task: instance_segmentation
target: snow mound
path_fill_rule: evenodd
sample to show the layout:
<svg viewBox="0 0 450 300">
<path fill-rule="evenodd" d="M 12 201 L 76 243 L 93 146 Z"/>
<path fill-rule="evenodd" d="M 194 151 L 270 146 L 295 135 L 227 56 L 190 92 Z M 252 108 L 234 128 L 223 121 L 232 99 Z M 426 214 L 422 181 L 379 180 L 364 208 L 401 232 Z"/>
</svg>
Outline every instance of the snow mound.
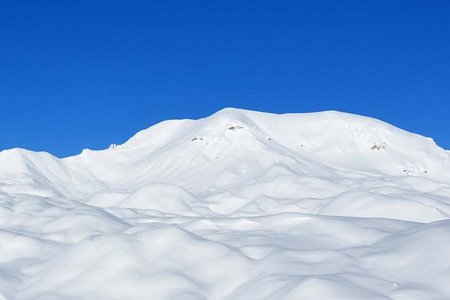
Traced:
<svg viewBox="0 0 450 300">
<path fill-rule="evenodd" d="M 450 299 L 450 260 L 446 259 L 450 250 L 450 153 L 436 145 L 432 139 L 413 134 L 372 118 L 331 111 L 316 113 L 280 115 L 228 108 L 200 120 L 178 120 L 166 121 L 139 132 L 124 144 L 97 151 L 85 150 L 80 155 L 59 159 L 47 153 L 16 149 L 0 151 L 0 299 L 348 299 Z"/>
</svg>

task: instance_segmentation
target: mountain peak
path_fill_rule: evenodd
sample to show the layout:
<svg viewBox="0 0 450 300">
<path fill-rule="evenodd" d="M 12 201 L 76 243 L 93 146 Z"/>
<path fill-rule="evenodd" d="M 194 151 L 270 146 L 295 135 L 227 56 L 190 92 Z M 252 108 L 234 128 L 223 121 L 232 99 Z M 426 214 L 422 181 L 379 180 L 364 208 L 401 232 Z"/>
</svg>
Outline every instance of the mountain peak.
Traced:
<svg viewBox="0 0 450 300">
<path fill-rule="evenodd" d="M 215 178 L 212 185 L 216 188 L 228 186 L 246 180 L 252 176 L 247 170 L 263 170 L 278 166 L 298 173 L 322 176 L 325 169 L 330 174 L 338 172 L 361 172 L 377 176 L 381 175 L 398 176 L 419 176 L 437 180 L 445 180 L 450 177 L 450 166 L 449 155 L 430 139 L 400 129 L 381 121 L 372 118 L 335 111 L 311 113 L 275 114 L 232 108 L 225 108 L 207 117 L 197 120 L 175 120 L 162 122 L 138 133 L 124 144 L 104 151 L 86 152 L 71 160 L 83 162 L 83 169 L 90 169 L 89 174 L 94 174 L 100 181 L 117 181 L 119 177 L 112 175 L 114 170 L 120 170 L 128 175 L 119 176 L 121 182 L 137 180 L 143 183 L 155 180 L 184 181 L 187 173 L 191 182 L 201 182 L 206 174 Z M 204 185 L 204 191 L 212 188 Z"/>
</svg>

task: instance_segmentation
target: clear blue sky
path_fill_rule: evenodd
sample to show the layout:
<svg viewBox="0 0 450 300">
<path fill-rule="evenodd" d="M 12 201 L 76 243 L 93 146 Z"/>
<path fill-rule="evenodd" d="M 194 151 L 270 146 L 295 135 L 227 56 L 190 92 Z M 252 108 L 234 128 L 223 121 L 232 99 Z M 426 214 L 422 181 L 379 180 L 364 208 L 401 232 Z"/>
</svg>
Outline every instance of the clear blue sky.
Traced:
<svg viewBox="0 0 450 300">
<path fill-rule="evenodd" d="M 102 149 L 113 143 L 122 143 L 136 132 L 162 120 L 176 118 L 200 118 L 228 106 L 281 113 L 338 110 L 376 117 L 407 130 L 433 137 L 444 148 L 450 149 L 450 1 L 382 1 L 322 1 L 318 0 L 304 1 L 135 1 L 131 0 L 73 1 L 0 1 L 0 149 L 19 147 L 35 150 L 44 150 L 58 156 L 78 154 L 83 148 Z"/>
</svg>

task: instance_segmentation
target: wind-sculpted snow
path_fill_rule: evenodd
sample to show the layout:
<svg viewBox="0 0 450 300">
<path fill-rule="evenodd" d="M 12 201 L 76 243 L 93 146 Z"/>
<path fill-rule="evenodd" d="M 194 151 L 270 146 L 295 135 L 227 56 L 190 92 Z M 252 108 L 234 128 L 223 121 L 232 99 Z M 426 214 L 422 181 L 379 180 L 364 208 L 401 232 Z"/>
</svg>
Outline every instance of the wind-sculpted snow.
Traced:
<svg viewBox="0 0 450 300">
<path fill-rule="evenodd" d="M 450 153 L 440 148 L 430 139 L 404 131 L 374 119 L 336 112 L 279 115 L 232 109 L 225 109 L 207 118 L 196 120 L 165 121 L 140 132 L 125 143 L 100 151 L 85 150 L 80 155 L 59 159 L 46 153 L 38 153 L 20 149 L 6 150 L 0 153 L 0 299 L 289 299 L 388 299 L 409 300 L 450 299 Z"/>
</svg>

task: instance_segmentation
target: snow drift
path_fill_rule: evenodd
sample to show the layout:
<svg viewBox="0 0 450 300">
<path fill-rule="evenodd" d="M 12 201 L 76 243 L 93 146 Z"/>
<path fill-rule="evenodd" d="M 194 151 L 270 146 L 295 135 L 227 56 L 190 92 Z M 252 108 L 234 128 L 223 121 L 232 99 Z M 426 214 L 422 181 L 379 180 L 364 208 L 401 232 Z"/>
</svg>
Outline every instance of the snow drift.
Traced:
<svg viewBox="0 0 450 300">
<path fill-rule="evenodd" d="M 450 299 L 450 153 L 437 146 L 431 139 L 407 132 L 375 119 L 337 112 L 279 115 L 234 109 L 224 109 L 205 119 L 166 121 L 139 132 L 125 143 L 100 151 L 84 150 L 80 155 L 59 159 L 47 153 L 15 149 L 0 152 L 0 299 L 409 299 Z"/>
</svg>

